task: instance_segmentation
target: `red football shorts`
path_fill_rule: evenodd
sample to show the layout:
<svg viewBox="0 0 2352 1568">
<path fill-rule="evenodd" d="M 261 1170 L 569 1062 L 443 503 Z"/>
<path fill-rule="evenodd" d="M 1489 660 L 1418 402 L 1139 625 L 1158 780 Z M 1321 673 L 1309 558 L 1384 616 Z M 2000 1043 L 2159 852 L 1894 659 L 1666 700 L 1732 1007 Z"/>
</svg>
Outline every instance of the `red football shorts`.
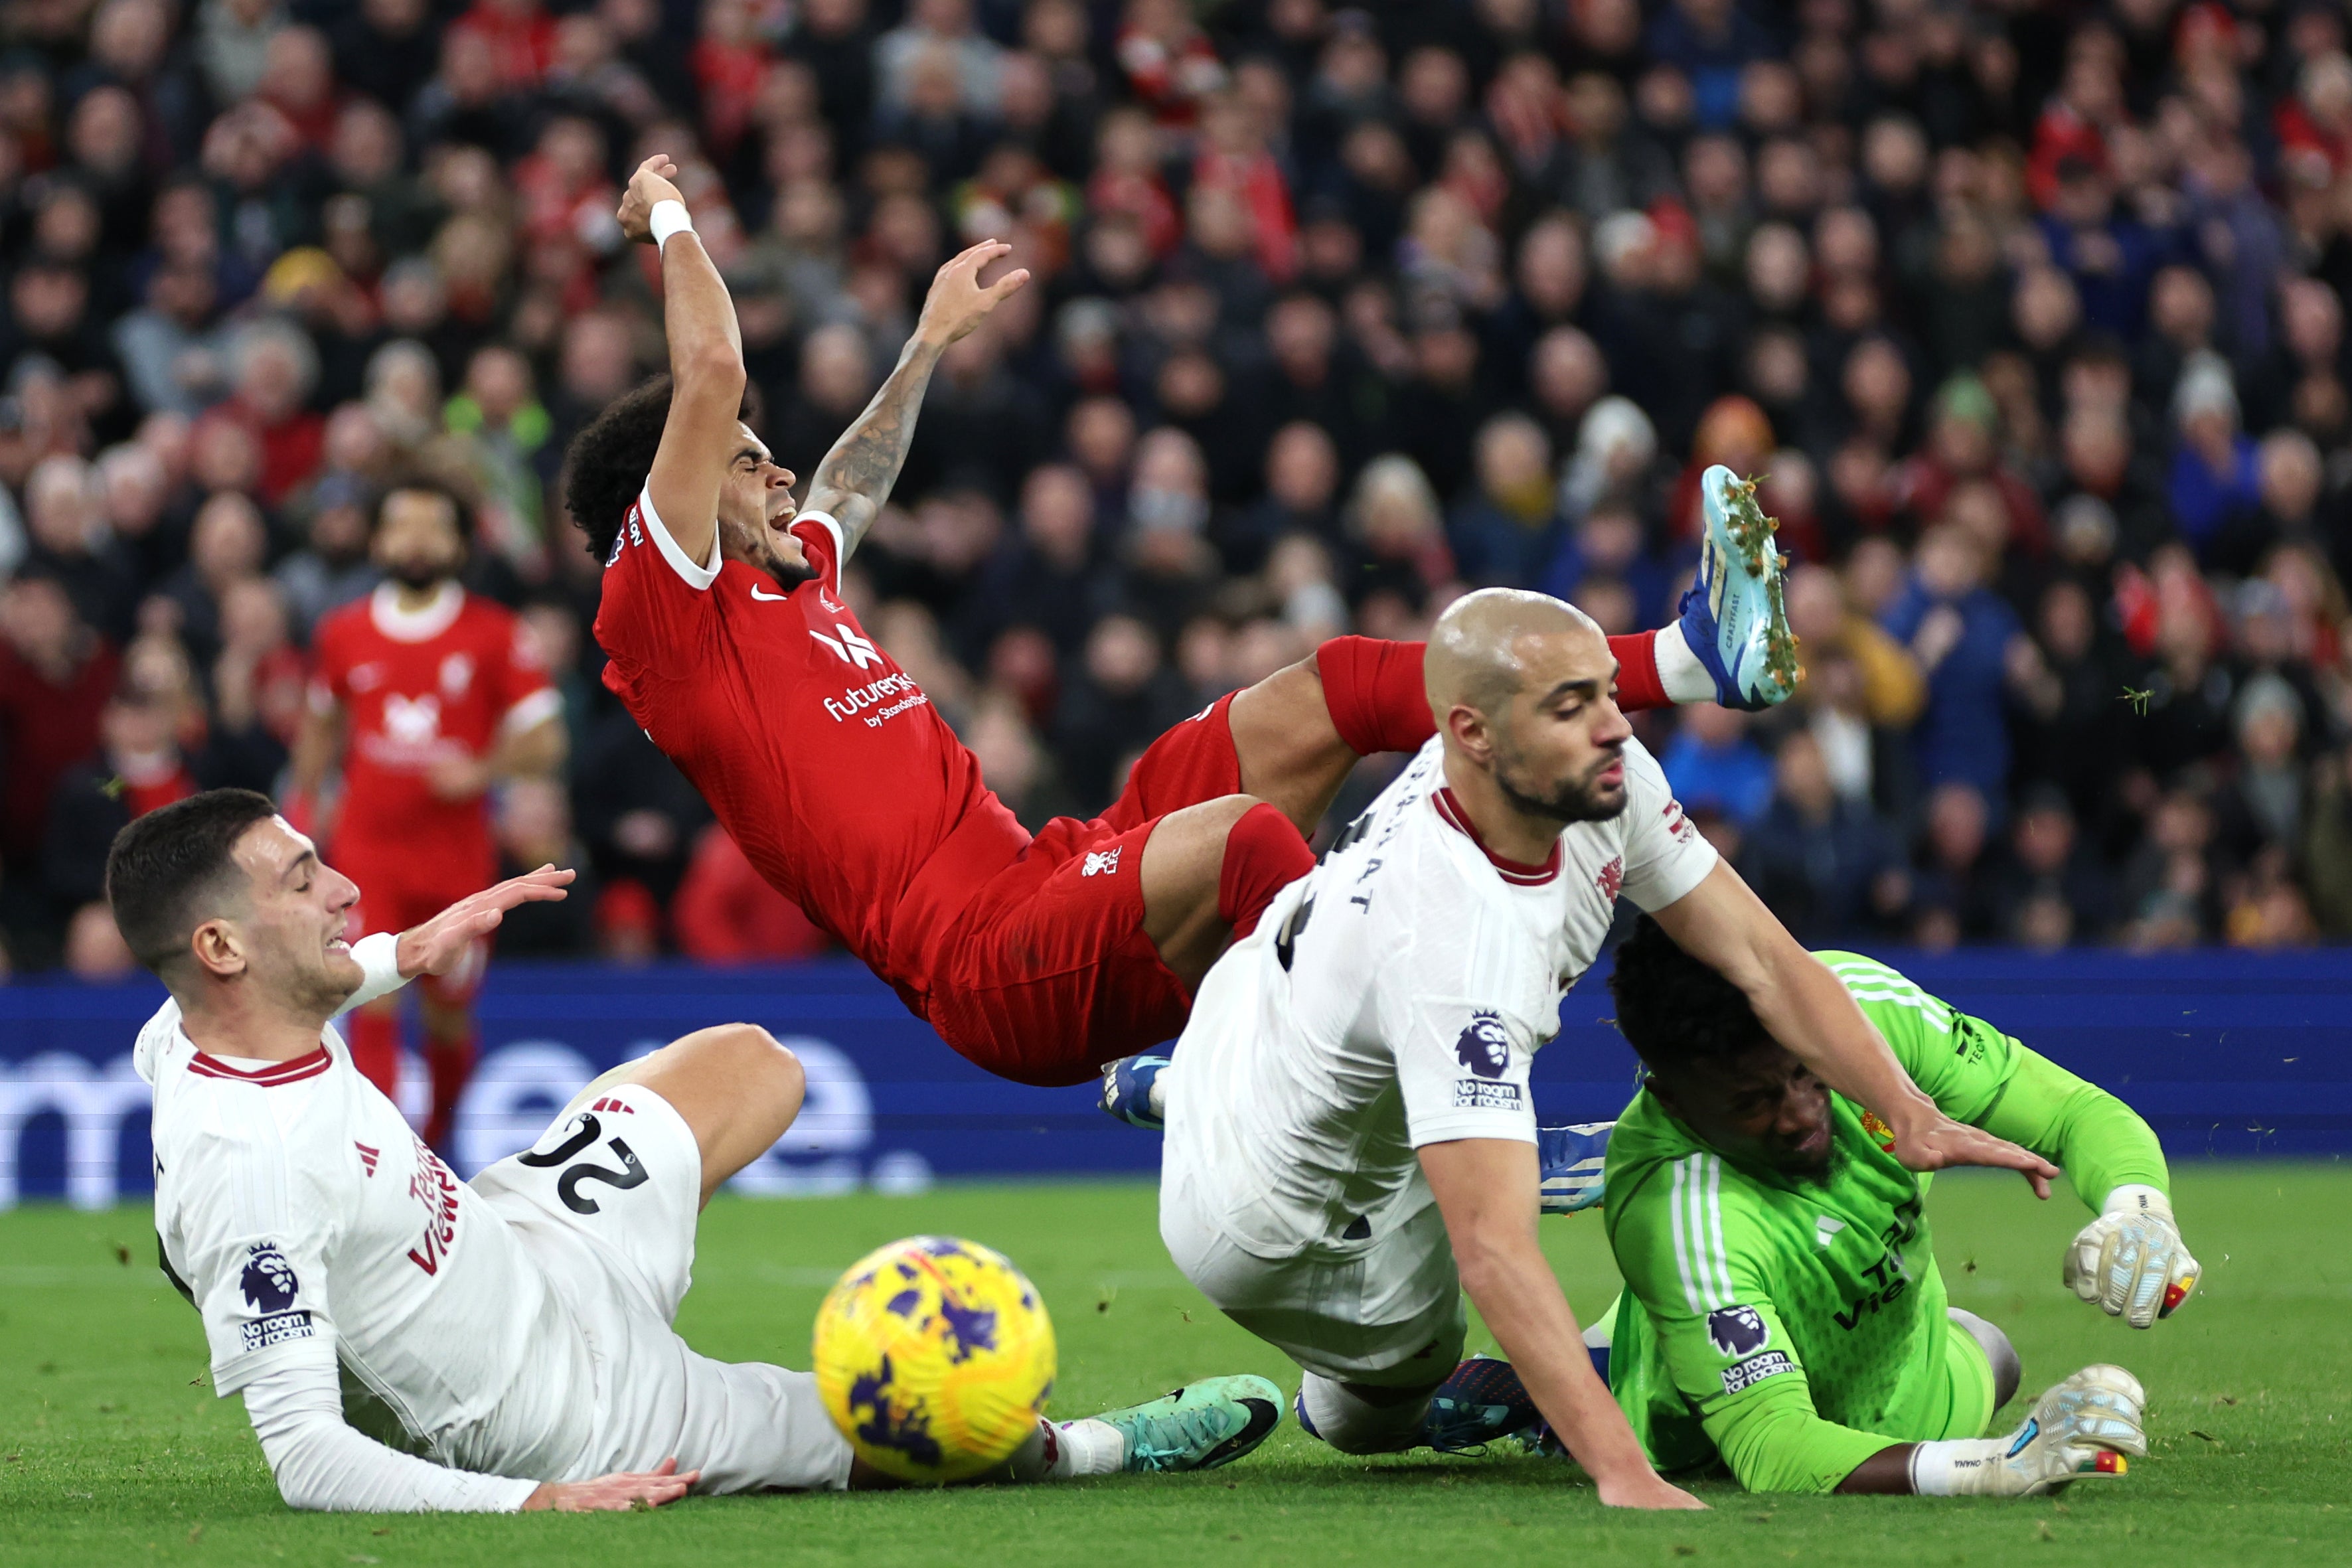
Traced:
<svg viewBox="0 0 2352 1568">
<path fill-rule="evenodd" d="M 415 846 L 394 842 L 379 844 L 339 835 L 333 846 L 333 868 L 353 880 L 360 889 L 349 929 L 352 941 L 368 934 L 402 931 L 425 922 L 456 902 L 483 889 L 495 879 L 495 867 L 467 866 L 420 855 Z M 438 1004 L 455 1008 L 469 1005 L 481 984 L 491 946 L 486 938 L 473 943 L 464 962 L 446 974 L 422 976 L 415 983 Z"/>
<path fill-rule="evenodd" d="M 1239 766 L 1230 728 L 1230 694 L 1160 736 L 1135 764 L 1121 797 L 1098 819 L 1055 818 L 1036 836 L 1022 858 L 989 879 L 955 920 L 930 976 L 928 1019 L 952 1048 L 997 1076 L 1040 1086 L 1071 1085 L 1094 1077 L 1104 1064 L 1175 1037 L 1189 1014 L 1190 996 L 1144 930 L 1140 871 L 1145 842 L 1161 816 L 1189 805 L 1240 793 Z"/>
</svg>

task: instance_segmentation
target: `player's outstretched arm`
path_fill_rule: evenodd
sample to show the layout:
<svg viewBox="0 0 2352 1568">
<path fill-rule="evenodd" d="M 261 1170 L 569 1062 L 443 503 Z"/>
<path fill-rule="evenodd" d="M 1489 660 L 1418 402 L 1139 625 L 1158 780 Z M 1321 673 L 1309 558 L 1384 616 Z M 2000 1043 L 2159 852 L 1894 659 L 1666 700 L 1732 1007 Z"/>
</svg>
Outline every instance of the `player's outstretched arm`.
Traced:
<svg viewBox="0 0 2352 1568">
<path fill-rule="evenodd" d="M 971 247 L 940 266 L 929 290 L 919 322 L 893 370 L 867 406 L 821 460 L 812 478 L 804 510 L 830 515 L 843 530 L 845 555 L 870 528 L 901 469 L 913 438 L 919 405 L 940 355 L 949 345 L 973 331 L 1002 300 L 1021 289 L 1030 278 L 1026 268 L 1015 268 L 985 289 L 976 281 L 982 269 L 1011 252 L 1009 244 L 991 239 Z"/>
<path fill-rule="evenodd" d="M 462 959 L 472 942 L 496 930 L 507 911 L 527 902 L 559 900 L 568 896 L 567 888 L 577 873 L 548 865 L 463 899 L 427 921 L 400 934 L 396 948 L 399 974 L 403 980 L 446 972 Z"/>
<path fill-rule="evenodd" d="M 692 228 L 684 226 L 684 203 L 673 179 L 678 171 L 668 156 L 657 154 L 642 163 L 632 177 L 615 216 L 627 238 L 658 244 L 661 248 L 665 321 L 673 385 L 671 406 L 646 483 L 654 507 L 670 535 L 691 562 L 708 561 L 717 529 L 716 509 L 720 484 L 740 442 L 738 424 L 747 379 L 737 318 L 726 285 Z M 663 232 L 655 232 L 656 208 L 663 207 Z"/>
<path fill-rule="evenodd" d="M 1704 1503 L 1657 1476 L 1607 1387 L 1594 1372 L 1572 1310 L 1537 1241 L 1538 1173 L 1535 1146 L 1504 1139 L 1464 1139 L 1423 1146 L 1418 1155 L 1444 1221 L 1465 1289 L 1538 1406 L 1609 1505 L 1649 1509 L 1704 1510 Z"/>
<path fill-rule="evenodd" d="M 1883 1449 L 1856 1468 L 1836 1489 L 1841 1494 L 2021 1497 L 2053 1496 L 2077 1480 L 2126 1475 L 2129 1458 L 2147 1457 L 2147 1447 L 2143 1423 L 2145 1393 L 2137 1380 L 2119 1366 L 2101 1364 L 2085 1368 L 2043 1394 L 2025 1423 L 2007 1436 L 1899 1444 Z"/>
<path fill-rule="evenodd" d="M 1960 1164 L 2017 1169 L 2044 1199 L 2058 1169 L 2038 1154 L 1948 1116 L 1913 1082 L 1835 975 L 1801 946 L 1727 865 L 1719 863 L 1696 889 L 1654 916 L 1683 950 L 1715 968 L 1747 994 L 1759 1022 L 1830 1087 L 1877 1114 L 1894 1133 L 1893 1152 L 1909 1169 L 1925 1172 Z"/>
</svg>

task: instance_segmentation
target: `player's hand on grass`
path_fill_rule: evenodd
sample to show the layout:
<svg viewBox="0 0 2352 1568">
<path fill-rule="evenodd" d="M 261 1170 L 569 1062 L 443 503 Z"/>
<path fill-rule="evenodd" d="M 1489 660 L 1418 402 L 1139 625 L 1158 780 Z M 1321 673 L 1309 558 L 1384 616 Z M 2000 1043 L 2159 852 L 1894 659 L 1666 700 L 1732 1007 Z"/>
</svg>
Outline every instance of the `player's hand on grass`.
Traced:
<svg viewBox="0 0 2352 1568">
<path fill-rule="evenodd" d="M 2144 1458 L 2148 1450 L 2143 1426 L 2145 1394 L 2137 1378 L 2120 1367 L 2100 1363 L 2084 1369 L 2042 1394 L 2026 1421 L 2008 1437 L 1920 1443 L 1911 1460 L 1915 1489 L 1923 1495 L 2034 1497 L 2055 1494 L 2076 1480 L 2126 1474 L 2128 1458 Z"/>
<path fill-rule="evenodd" d="M 2067 1249 L 2061 1278 L 2084 1301 L 2096 1303 L 2108 1315 L 2124 1317 L 2132 1328 L 2145 1329 L 2172 1313 L 2195 1289 L 2200 1268 L 2184 1246 L 2165 1194 L 2147 1185 L 2127 1184 L 2110 1194 L 2100 1216 L 2083 1228 Z"/>
<path fill-rule="evenodd" d="M 1706 1505 L 1697 1498 L 1667 1481 L 1645 1467 L 1637 1473 L 1596 1482 L 1601 1500 L 1606 1506 L 1654 1510 L 1706 1510 Z"/>
<path fill-rule="evenodd" d="M 642 1473 L 615 1473 L 580 1482 L 541 1484 L 522 1505 L 525 1511 L 613 1511 L 667 1504 L 684 1497 L 699 1477 L 699 1470 L 677 1474 L 676 1458 L 665 1459 L 654 1471 Z"/>
<path fill-rule="evenodd" d="M 978 243 L 949 259 L 939 268 L 927 294 L 915 336 L 940 349 L 971 332 L 1001 301 L 1024 287 L 1031 276 L 1026 268 L 1015 268 L 984 289 L 978 284 L 979 272 L 1011 252 L 1012 247 L 1003 241 L 990 240 Z"/>
<path fill-rule="evenodd" d="M 576 872 L 549 865 L 524 875 L 503 881 L 453 904 L 427 921 L 400 934 L 397 943 L 398 970 L 403 979 L 446 973 L 463 959 L 473 943 L 497 929 L 507 911 L 523 903 L 562 900 Z"/>
<path fill-rule="evenodd" d="M 2050 1196 L 2050 1181 L 2060 1173 L 2054 1165 L 2022 1147 L 1935 1111 L 1922 1115 L 1908 1126 L 1894 1129 L 1890 1151 L 1905 1167 L 1915 1172 L 1928 1172 L 1957 1166 L 1983 1166 L 2016 1170 L 2025 1176 L 2039 1199 Z"/>
<path fill-rule="evenodd" d="M 679 169 L 667 154 L 656 154 L 645 160 L 632 175 L 615 216 L 626 239 L 636 242 L 651 242 L 650 216 L 653 205 L 663 200 L 684 201 L 674 181 Z"/>
</svg>

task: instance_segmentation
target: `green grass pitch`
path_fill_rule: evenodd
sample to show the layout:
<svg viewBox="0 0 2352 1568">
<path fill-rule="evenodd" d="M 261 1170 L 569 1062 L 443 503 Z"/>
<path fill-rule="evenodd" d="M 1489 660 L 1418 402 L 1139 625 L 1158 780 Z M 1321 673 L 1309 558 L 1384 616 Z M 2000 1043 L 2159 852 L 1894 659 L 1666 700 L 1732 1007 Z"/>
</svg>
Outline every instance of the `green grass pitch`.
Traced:
<svg viewBox="0 0 2352 1568">
<path fill-rule="evenodd" d="M 150 1215 L 141 1206 L 92 1215 L 37 1206 L 0 1217 L 0 1564 L 814 1564 L 1289 1563 L 1828 1565 L 2352 1563 L 2352 1170 L 2341 1165 L 2190 1165 L 2179 1173 L 2178 1210 L 2208 1271 L 2198 1297 L 2175 1321 L 2137 1334 L 2076 1301 L 2057 1285 L 2061 1247 L 2083 1216 L 2068 1193 L 2036 1205 L 2018 1182 L 1973 1173 L 1939 1183 L 1929 1205 L 1953 1300 L 2002 1322 L 2025 1356 L 2029 1392 L 2096 1359 L 2129 1365 L 2150 1387 L 2153 1455 L 2123 1479 L 2032 1502 L 1748 1497 L 1721 1480 L 1697 1484 L 1713 1513 L 1644 1517 L 1607 1512 L 1569 1466 L 1526 1458 L 1344 1459 L 1286 1426 L 1250 1460 L 1210 1475 L 943 1492 L 697 1500 L 652 1514 L 478 1519 L 293 1515 L 280 1506 L 239 1405 L 209 1394 L 197 1320 L 155 1271 Z M 806 1365 L 812 1310 L 837 1271 L 873 1245 L 909 1232 L 960 1232 L 1006 1249 L 1043 1287 L 1061 1336 L 1060 1415 L 1147 1397 L 1192 1375 L 1252 1369 L 1295 1387 L 1295 1369 L 1215 1314 L 1173 1269 L 1157 1239 L 1152 1188 L 1134 1183 L 953 1186 L 919 1196 L 719 1202 L 703 1218 L 697 1280 L 679 1326 L 706 1352 Z M 1610 1300 L 1616 1279 L 1595 1219 L 1546 1220 L 1544 1233 L 1577 1309 L 1589 1319 Z"/>
</svg>

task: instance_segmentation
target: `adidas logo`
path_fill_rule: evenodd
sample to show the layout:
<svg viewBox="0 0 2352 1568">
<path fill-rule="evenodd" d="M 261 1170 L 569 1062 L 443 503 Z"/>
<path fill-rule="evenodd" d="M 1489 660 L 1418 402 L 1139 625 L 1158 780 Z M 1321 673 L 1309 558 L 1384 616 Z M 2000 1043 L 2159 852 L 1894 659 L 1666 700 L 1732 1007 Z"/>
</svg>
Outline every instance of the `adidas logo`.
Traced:
<svg viewBox="0 0 2352 1568">
<path fill-rule="evenodd" d="M 375 1172 L 380 1157 L 380 1150 L 354 1141 L 354 1146 L 360 1156 L 365 1174 L 371 1178 Z"/>
</svg>

